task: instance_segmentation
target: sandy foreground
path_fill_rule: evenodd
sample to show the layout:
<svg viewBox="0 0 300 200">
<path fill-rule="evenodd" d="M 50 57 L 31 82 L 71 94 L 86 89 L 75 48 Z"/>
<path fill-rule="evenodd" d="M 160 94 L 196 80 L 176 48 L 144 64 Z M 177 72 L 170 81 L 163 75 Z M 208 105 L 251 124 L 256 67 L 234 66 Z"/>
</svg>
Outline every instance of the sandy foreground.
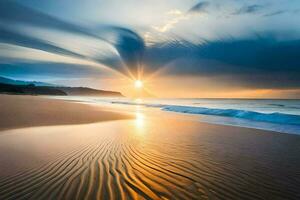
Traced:
<svg viewBox="0 0 300 200">
<path fill-rule="evenodd" d="M 37 97 L 7 96 L 2 95 L 0 99 L 0 110 L 2 117 L 0 121 L 0 127 L 4 130 L 0 131 L 0 199 L 300 199 L 300 137 L 296 135 L 282 134 L 265 131 L 235 127 L 206 124 L 191 120 L 187 117 L 178 117 L 159 111 L 160 115 L 142 110 L 136 110 L 133 115 L 109 111 L 105 108 L 57 100 L 53 100 Z"/>
</svg>

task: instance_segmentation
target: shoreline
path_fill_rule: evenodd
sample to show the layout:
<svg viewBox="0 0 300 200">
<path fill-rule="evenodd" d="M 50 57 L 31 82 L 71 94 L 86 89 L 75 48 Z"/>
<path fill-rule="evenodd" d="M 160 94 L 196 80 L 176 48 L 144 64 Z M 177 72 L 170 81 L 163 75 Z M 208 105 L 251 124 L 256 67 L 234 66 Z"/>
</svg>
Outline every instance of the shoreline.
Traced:
<svg viewBox="0 0 300 200">
<path fill-rule="evenodd" d="M 113 106 L 119 104 L 109 105 L 101 105 L 94 103 L 81 101 L 74 99 L 68 99 L 54 98 L 51 96 L 18 95 L 0 94 L 0 102 L 2 106 L 0 109 L 1 114 L 7 117 L 0 119 L 0 132 L 2 131 L 23 128 L 38 127 L 49 126 L 90 124 L 99 122 L 130 119 L 134 119 L 136 114 L 134 109 L 117 109 Z M 157 110 L 157 114 L 164 112 L 161 114 L 181 119 L 187 119 L 195 121 L 199 123 L 208 124 L 215 126 L 225 127 L 236 127 L 236 128 L 256 130 L 260 132 L 268 132 L 271 134 L 286 134 L 300 136 L 298 133 L 285 132 L 278 130 L 266 129 L 254 126 L 250 126 L 218 122 L 212 122 L 211 120 L 203 119 L 199 115 L 190 113 L 181 113 L 165 110 Z M 27 105 L 33 102 L 33 106 L 29 106 Z M 206 115 L 205 117 L 216 117 L 214 116 Z M 154 113 L 149 112 L 150 116 Z"/>
<path fill-rule="evenodd" d="M 110 108 L 107 110 L 116 110 L 116 105 L 120 107 L 116 112 L 118 112 L 123 109 L 128 110 L 134 114 L 134 108 L 138 106 L 140 107 L 144 107 L 148 110 L 158 110 L 163 113 L 156 113 L 165 115 L 163 114 L 169 113 L 175 116 L 175 115 L 179 116 L 183 116 L 183 118 L 188 118 L 193 117 L 197 122 L 207 123 L 215 125 L 226 126 L 231 126 L 243 128 L 247 128 L 266 131 L 270 131 L 276 133 L 285 134 L 300 135 L 300 125 L 281 123 L 273 123 L 268 121 L 254 120 L 243 118 L 230 116 L 226 116 L 210 114 L 205 114 L 189 112 L 179 112 L 171 110 L 165 109 L 163 108 L 174 107 L 179 107 L 175 105 L 167 105 L 162 104 L 158 106 L 160 104 L 152 104 L 155 106 L 151 106 L 151 104 L 143 103 L 129 102 L 131 101 L 126 99 L 123 101 L 113 99 L 107 102 L 103 101 L 106 105 L 104 106 Z M 71 102 L 76 102 L 80 103 L 93 105 L 98 106 L 102 106 L 100 98 L 100 103 L 96 103 L 92 100 L 87 99 L 83 99 L 80 97 L 76 97 L 66 98 L 60 97 L 56 98 L 53 99 L 59 99 Z M 264 113 L 259 113 L 262 115 L 268 115 L 270 114 Z M 198 108 L 202 109 L 202 107 L 192 107 L 196 109 Z M 251 111 L 243 110 L 243 111 L 252 113 Z M 208 110 L 212 108 L 210 108 L 204 108 Z M 188 107 L 186 106 L 178 106 L 181 107 Z M 222 110 L 228 110 L 227 108 Z M 149 112 L 146 113 L 149 114 Z"/>
<path fill-rule="evenodd" d="M 114 106 L 119 104 L 109 105 L 101 105 L 94 103 L 81 101 L 74 99 L 68 99 L 54 98 L 50 96 L 13 95 L 5 94 L 0 94 L 0 100 L 1 106 L 0 111 L 5 117 L 0 120 L 0 132 L 2 131 L 23 128 L 38 127 L 49 126 L 90 124 L 99 122 L 130 119 L 134 119 L 136 114 L 133 108 L 125 109 L 122 108 L 117 110 Z M 208 124 L 215 126 L 225 127 L 234 127 L 244 129 L 249 129 L 261 132 L 267 132 L 271 134 L 286 134 L 300 136 L 298 133 L 286 132 L 279 130 L 261 128 L 261 127 L 234 124 L 217 121 L 212 121 L 209 119 L 201 119 L 200 115 L 189 113 L 181 113 L 164 110 L 157 110 L 157 115 L 160 111 L 164 115 L 182 119 L 187 119 L 195 121 L 199 123 Z M 214 116 L 206 115 L 205 117 L 216 117 Z M 32 102 L 33 106 L 27 106 Z M 150 116 L 154 113 L 149 112 Z"/>
</svg>

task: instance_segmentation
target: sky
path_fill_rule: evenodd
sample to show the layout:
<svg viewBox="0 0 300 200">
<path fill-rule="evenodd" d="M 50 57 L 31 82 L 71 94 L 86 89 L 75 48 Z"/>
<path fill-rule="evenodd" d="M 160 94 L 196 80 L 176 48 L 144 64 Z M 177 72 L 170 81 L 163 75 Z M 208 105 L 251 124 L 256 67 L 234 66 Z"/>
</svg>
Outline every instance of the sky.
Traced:
<svg viewBox="0 0 300 200">
<path fill-rule="evenodd" d="M 23 80 L 33 80 L 71 86 L 85 86 L 102 89 L 119 91 L 130 97 L 135 91 L 133 84 L 134 80 L 142 79 L 146 92 L 156 97 L 205 98 L 300 98 L 300 1 L 294 0 L 214 0 L 208 1 L 186 0 L 66 0 L 1 0 L 0 5 L 0 76 Z"/>
</svg>

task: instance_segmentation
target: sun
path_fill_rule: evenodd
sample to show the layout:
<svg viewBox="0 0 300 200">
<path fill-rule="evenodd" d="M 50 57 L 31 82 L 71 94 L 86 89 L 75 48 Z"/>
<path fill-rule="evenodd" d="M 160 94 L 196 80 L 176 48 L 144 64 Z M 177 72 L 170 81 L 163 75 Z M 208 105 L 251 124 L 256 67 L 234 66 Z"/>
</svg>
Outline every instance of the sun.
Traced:
<svg viewBox="0 0 300 200">
<path fill-rule="evenodd" d="M 135 88 L 142 88 L 143 86 L 143 82 L 140 80 L 136 80 L 134 83 Z"/>
</svg>

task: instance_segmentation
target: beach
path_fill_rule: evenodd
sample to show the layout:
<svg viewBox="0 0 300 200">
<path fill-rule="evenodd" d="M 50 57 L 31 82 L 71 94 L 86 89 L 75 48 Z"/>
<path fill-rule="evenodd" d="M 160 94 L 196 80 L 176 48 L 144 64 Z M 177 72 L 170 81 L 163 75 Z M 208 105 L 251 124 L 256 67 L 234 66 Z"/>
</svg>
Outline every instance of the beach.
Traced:
<svg viewBox="0 0 300 200">
<path fill-rule="evenodd" d="M 137 107 L 131 110 L 114 109 L 114 106 L 103 106 L 32 96 L 18 96 L 0 95 L 0 111 L 2 116 L 0 122 L 0 199 L 244 199 L 300 199 L 300 161 L 299 157 L 300 147 L 300 136 L 248 128 L 209 124 L 193 120 L 193 116 L 180 116 L 167 112 L 158 112 Z"/>
<path fill-rule="evenodd" d="M 93 123 L 94 122 L 114 120 L 129 118 L 131 117 L 127 115 L 114 112 L 107 111 L 103 108 L 99 108 L 99 106 L 85 105 L 77 103 L 71 103 L 63 101 L 57 100 L 50 100 L 45 97 L 14 95 L 0 95 L 1 108 L 2 118 L 0 121 L 0 130 L 16 128 L 36 126 L 54 125 L 73 124 Z"/>
</svg>

